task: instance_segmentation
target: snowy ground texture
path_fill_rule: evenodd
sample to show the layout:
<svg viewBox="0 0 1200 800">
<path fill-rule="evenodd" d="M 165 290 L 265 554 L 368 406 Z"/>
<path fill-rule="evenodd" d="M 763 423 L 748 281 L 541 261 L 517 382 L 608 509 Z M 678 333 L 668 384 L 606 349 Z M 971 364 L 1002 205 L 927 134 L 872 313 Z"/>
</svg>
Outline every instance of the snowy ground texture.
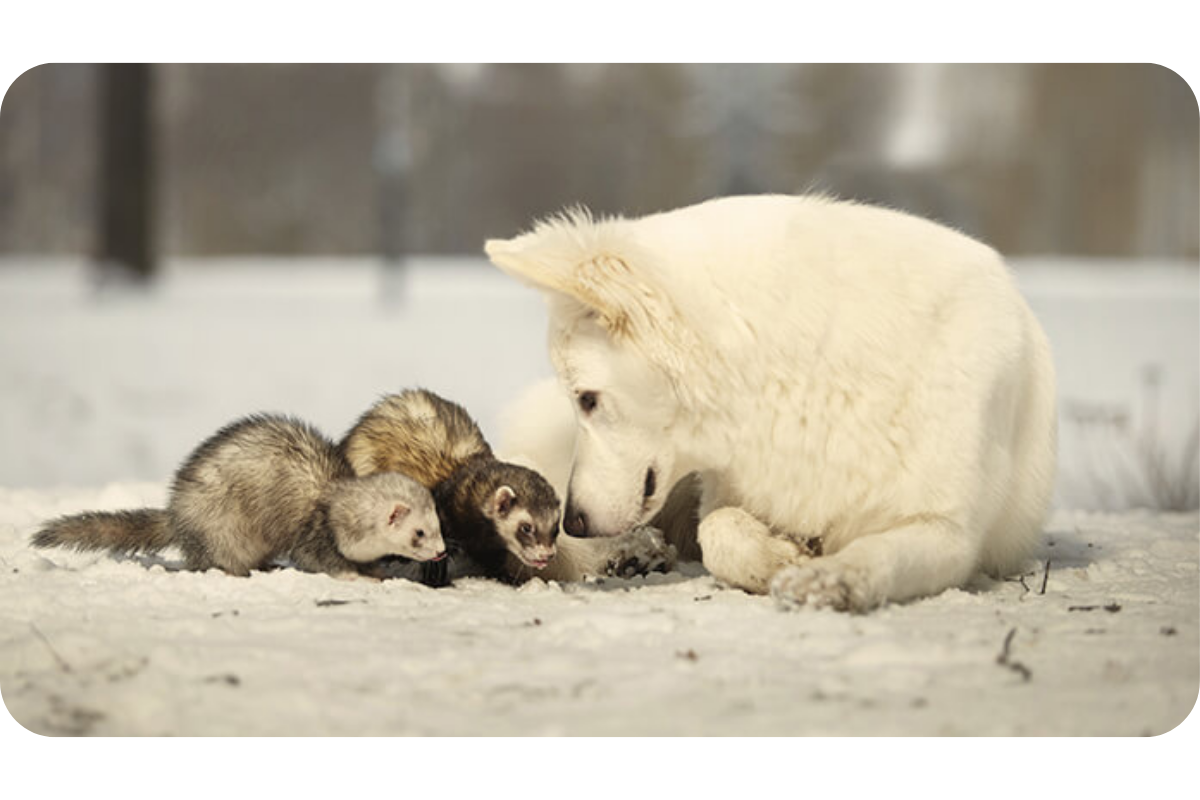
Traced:
<svg viewBox="0 0 1200 800">
<path fill-rule="evenodd" d="M 494 438 L 502 404 L 546 371 L 543 306 L 537 296 L 471 261 L 418 265 L 402 283 L 389 283 L 369 264 L 293 266 L 257 263 L 175 270 L 151 292 L 90 291 L 85 270 L 26 264 L 0 270 L 0 689 L 10 714 L 30 731 L 59 735 L 329 734 L 1157 734 L 1171 729 L 1192 710 L 1200 683 L 1199 517 L 1190 515 L 1056 513 L 1039 560 L 1020 581 L 988 583 L 858 617 L 826 612 L 783 613 L 769 600 L 722 587 L 693 563 L 667 575 L 566 585 L 535 582 L 518 589 L 478 580 L 437 591 L 400 581 L 369 586 L 284 570 L 241 578 L 173 571 L 173 562 L 30 550 L 27 537 L 49 516 L 83 510 L 162 504 L 167 478 L 190 448 L 233 417 L 264 409 L 296 413 L 338 437 L 380 393 L 422 384 L 465 403 Z M 1196 411 L 1198 297 L 1195 272 L 1168 266 L 1071 277 L 1079 265 L 1048 264 L 1021 272 L 1022 283 L 1054 343 L 1064 398 L 1110 405 L 1136 405 L 1138 369 L 1152 359 L 1166 372 L 1157 423 L 1169 446 L 1181 448 Z M 1078 472 L 1063 505 L 1080 505 L 1098 484 Z M 1065 437 L 1065 469 L 1091 461 Z"/>
</svg>

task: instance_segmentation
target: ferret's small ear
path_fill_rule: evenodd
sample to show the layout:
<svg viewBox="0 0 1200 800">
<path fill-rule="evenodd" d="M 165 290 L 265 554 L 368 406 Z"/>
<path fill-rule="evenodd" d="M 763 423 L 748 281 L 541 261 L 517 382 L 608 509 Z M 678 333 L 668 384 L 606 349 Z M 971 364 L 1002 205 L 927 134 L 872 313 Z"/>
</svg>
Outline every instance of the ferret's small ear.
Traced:
<svg viewBox="0 0 1200 800">
<path fill-rule="evenodd" d="M 396 503 L 391 512 L 388 519 L 388 525 L 393 526 L 401 522 L 409 514 L 411 509 L 408 506 L 401 503 Z"/>
<path fill-rule="evenodd" d="M 503 485 L 497 489 L 493 497 L 492 503 L 494 515 L 498 518 L 505 518 L 511 511 L 516 502 L 517 497 L 515 491 L 507 485 Z"/>
</svg>

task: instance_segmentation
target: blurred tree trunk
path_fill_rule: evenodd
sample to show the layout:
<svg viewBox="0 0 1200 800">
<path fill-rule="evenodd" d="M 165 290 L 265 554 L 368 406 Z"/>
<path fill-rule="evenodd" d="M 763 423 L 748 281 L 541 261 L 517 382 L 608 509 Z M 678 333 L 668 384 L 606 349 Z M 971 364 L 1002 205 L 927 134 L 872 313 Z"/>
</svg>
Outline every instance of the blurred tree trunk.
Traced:
<svg viewBox="0 0 1200 800">
<path fill-rule="evenodd" d="M 98 247 L 97 257 L 102 270 L 115 269 L 118 273 L 140 280 L 147 280 L 153 275 L 155 264 L 152 205 L 153 161 L 150 97 L 151 67 L 146 64 L 107 64 L 100 67 Z"/>
<path fill-rule="evenodd" d="M 1041 229 L 1028 251 L 1069 253 L 1087 256 L 1138 255 L 1135 246 L 1139 217 L 1137 190 L 1141 156 L 1147 151 L 1148 106 L 1151 100 L 1138 65 L 1055 63 L 1031 66 L 1032 113 L 1027 150 L 1032 156 L 1037 180 L 1030 193 L 1040 207 Z"/>
</svg>

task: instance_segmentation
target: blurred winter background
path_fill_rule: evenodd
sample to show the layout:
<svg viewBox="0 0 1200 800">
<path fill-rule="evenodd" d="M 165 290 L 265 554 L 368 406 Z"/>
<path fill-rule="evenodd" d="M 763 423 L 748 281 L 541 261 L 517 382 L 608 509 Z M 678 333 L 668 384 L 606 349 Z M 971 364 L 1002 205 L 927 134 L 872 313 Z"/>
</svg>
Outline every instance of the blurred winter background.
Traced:
<svg viewBox="0 0 1200 800">
<path fill-rule="evenodd" d="M 16 79 L 0 110 L 0 486 L 38 488 L 165 480 L 190 448 L 226 421 L 257 409 L 295 412 L 338 437 L 378 394 L 409 385 L 425 385 L 465 403 L 495 439 L 502 407 L 526 383 L 548 372 L 541 300 L 487 265 L 480 252 L 484 238 L 514 235 L 534 218 L 578 202 L 598 212 L 641 214 L 731 193 L 824 191 L 928 215 L 984 240 L 1005 253 L 1054 346 L 1060 382 L 1061 507 L 1196 509 L 1200 351 L 1200 142 L 1196 97 L 1177 74 L 1154 65 L 103 65 L 38 66 Z"/>
</svg>

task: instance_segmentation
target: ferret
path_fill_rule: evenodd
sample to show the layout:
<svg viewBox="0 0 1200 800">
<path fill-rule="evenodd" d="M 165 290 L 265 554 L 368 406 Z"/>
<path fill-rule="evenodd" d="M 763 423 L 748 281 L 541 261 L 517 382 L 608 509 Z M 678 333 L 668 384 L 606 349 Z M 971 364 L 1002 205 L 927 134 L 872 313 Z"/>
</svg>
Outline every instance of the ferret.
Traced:
<svg viewBox="0 0 1200 800">
<path fill-rule="evenodd" d="M 243 577 L 283 557 L 302 570 L 341 577 L 375 576 L 367 565 L 389 555 L 422 561 L 442 559 L 447 554 L 431 492 L 408 476 L 391 473 L 359 478 L 329 438 L 301 420 L 277 415 L 252 415 L 225 426 L 194 449 L 175 474 L 166 508 L 84 513 L 54 519 L 32 538 L 36 547 L 64 546 L 82 550 L 107 550 L 114 553 L 157 552 L 174 544 L 183 551 L 186 569 L 203 571 L 213 567 Z"/>
<path fill-rule="evenodd" d="M 444 585 L 456 575 L 478 574 L 510 581 L 517 580 L 525 566 L 540 571 L 555 554 L 559 523 L 559 498 L 549 483 L 536 471 L 497 460 L 476 423 L 463 407 L 424 389 L 413 389 L 385 396 L 361 417 L 338 446 L 356 474 L 362 476 L 392 471 L 405 473 L 432 491 L 452 558 L 448 564 L 423 565 L 420 580 L 431 585 Z"/>
</svg>

